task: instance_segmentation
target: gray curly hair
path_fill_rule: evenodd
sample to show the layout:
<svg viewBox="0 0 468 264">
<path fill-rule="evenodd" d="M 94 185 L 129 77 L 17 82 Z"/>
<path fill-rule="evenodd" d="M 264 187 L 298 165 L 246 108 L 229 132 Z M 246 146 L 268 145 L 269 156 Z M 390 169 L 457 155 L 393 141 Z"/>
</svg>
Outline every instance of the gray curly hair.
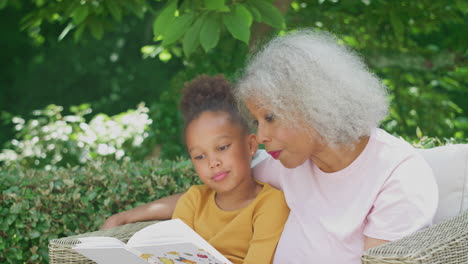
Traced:
<svg viewBox="0 0 468 264">
<path fill-rule="evenodd" d="M 329 33 L 307 30 L 301 30 L 274 38 L 262 48 L 250 59 L 245 71 L 238 81 L 234 91 L 237 101 L 240 102 L 241 110 L 245 110 L 245 100 L 254 100 L 255 105 L 260 107 L 264 106 L 275 113 L 276 117 L 285 121 L 291 126 L 297 126 L 304 123 L 309 128 L 315 129 L 329 145 L 347 145 L 356 142 L 360 137 L 370 135 L 372 128 L 378 127 L 381 121 L 387 114 L 388 110 L 387 89 L 369 70 L 359 57 L 347 47 L 338 45 L 335 37 Z"/>
</svg>

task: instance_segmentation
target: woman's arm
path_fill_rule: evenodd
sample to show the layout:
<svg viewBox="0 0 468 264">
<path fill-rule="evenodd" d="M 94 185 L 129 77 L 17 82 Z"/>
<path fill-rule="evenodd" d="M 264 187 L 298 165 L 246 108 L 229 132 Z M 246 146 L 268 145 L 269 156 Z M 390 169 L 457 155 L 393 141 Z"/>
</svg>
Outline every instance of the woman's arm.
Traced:
<svg viewBox="0 0 468 264">
<path fill-rule="evenodd" d="M 379 246 L 388 242 L 389 242 L 388 240 L 384 240 L 373 238 L 372 238 L 365 236 L 364 243 L 364 250 L 367 250 L 371 248 Z"/>
<path fill-rule="evenodd" d="M 175 194 L 137 207 L 123 212 L 118 213 L 109 217 L 105 222 L 101 228 L 102 230 L 130 223 L 142 221 L 157 220 L 166 220 L 171 218 L 174 210 L 178 201 L 182 194 Z"/>
</svg>

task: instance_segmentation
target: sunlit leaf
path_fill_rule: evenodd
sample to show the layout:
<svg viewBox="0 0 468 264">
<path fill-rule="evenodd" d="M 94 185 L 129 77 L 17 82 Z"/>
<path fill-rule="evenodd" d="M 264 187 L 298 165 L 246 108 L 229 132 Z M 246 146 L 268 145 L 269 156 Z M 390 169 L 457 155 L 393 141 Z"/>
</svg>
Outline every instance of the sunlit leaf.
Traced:
<svg viewBox="0 0 468 264">
<path fill-rule="evenodd" d="M 186 56 L 189 57 L 196 49 L 199 46 L 200 42 L 200 34 L 201 28 L 204 22 L 203 17 L 199 17 L 193 25 L 189 28 L 184 37 L 183 44 L 183 50 Z"/>
<path fill-rule="evenodd" d="M 72 16 L 73 22 L 77 25 L 81 23 L 85 20 L 89 13 L 89 10 L 87 6 L 85 5 L 80 5 L 74 12 Z"/>
<path fill-rule="evenodd" d="M 285 27 L 284 24 L 284 18 L 283 16 L 277 8 L 271 3 L 265 0 L 253 0 L 249 2 L 256 7 L 260 13 L 262 18 L 263 22 L 272 26 L 279 29 L 283 29 Z"/>
<path fill-rule="evenodd" d="M 174 20 L 175 18 L 174 14 L 176 10 L 177 6 L 177 1 L 173 0 L 168 2 L 164 8 L 159 14 L 156 18 L 153 24 L 153 34 L 155 38 L 159 37 L 161 34 L 162 36 L 165 31 L 167 26 L 171 24 Z"/>
<path fill-rule="evenodd" d="M 222 10 L 226 8 L 224 1 L 225 0 L 204 0 L 205 5 L 207 9 L 214 10 Z"/>
<path fill-rule="evenodd" d="M 242 41 L 247 44 L 249 43 L 250 35 L 250 26 L 252 22 L 252 16 L 248 10 L 244 6 L 236 5 L 232 12 L 227 14 L 223 16 L 223 20 L 224 24 L 233 37 Z"/>
<path fill-rule="evenodd" d="M 220 23 L 221 23 L 218 17 L 213 15 L 209 15 L 205 17 L 200 33 L 200 42 L 205 51 L 207 52 L 216 46 L 219 40 L 220 32 Z"/>
<path fill-rule="evenodd" d="M 262 22 L 262 18 L 260 13 L 257 8 L 248 1 L 247 1 L 245 5 L 245 7 L 249 10 L 252 15 L 253 19 L 258 22 Z"/>
<path fill-rule="evenodd" d="M 195 17 L 193 13 L 188 13 L 190 14 L 185 14 L 176 18 L 171 24 L 166 26 L 167 27 L 165 32 L 163 36 L 163 40 L 162 44 L 163 46 L 167 46 L 175 42 L 182 37 L 182 35 L 186 32 L 188 28 L 192 23 L 192 22 Z"/>
</svg>

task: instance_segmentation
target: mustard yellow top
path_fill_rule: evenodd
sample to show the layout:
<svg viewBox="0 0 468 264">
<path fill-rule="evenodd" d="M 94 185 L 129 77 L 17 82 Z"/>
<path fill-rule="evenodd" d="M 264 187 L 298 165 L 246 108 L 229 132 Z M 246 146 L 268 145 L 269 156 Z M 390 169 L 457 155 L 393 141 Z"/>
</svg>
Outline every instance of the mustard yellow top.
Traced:
<svg viewBox="0 0 468 264">
<path fill-rule="evenodd" d="M 215 192 L 205 185 L 199 185 L 193 186 L 178 200 L 172 219 L 179 218 L 194 230 L 228 259 L 235 264 L 268 264 L 272 263 L 275 250 L 285 223 L 289 214 L 289 208 L 288 208 L 282 192 L 265 183 L 259 182 L 263 187 L 254 200 L 247 207 L 233 211 L 225 211 L 219 208 L 215 202 Z"/>
</svg>

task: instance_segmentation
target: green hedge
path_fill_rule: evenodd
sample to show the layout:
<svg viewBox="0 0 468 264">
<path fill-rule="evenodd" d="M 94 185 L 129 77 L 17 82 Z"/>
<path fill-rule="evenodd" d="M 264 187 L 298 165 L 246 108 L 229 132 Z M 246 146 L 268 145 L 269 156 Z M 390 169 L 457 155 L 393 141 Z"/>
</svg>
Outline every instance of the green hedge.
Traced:
<svg viewBox="0 0 468 264">
<path fill-rule="evenodd" d="M 148 161 L 137 163 L 125 163 L 107 162 L 90 164 L 87 166 L 49 171 L 17 168 L 0 170 L 0 177 L 1 204 L 0 211 L 0 263 L 48 263 L 48 240 L 99 229 L 107 217 L 113 214 L 151 201 L 171 194 L 183 191 L 193 184 L 198 183 L 198 179 L 189 160 L 179 160 L 177 161 Z"/>
</svg>

